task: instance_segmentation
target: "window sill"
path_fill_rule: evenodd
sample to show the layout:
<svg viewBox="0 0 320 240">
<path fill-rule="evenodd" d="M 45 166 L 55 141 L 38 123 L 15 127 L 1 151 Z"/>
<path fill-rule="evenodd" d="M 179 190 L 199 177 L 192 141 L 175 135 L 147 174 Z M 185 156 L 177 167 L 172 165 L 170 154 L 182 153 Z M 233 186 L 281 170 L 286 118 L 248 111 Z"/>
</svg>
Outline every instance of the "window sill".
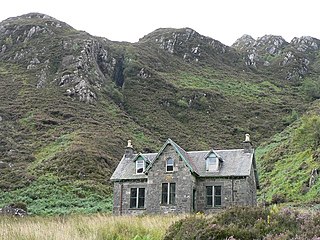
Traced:
<svg viewBox="0 0 320 240">
<path fill-rule="evenodd" d="M 146 210 L 146 208 L 129 208 L 129 210 Z"/>
<path fill-rule="evenodd" d="M 221 206 L 215 206 L 209 207 L 211 206 L 206 206 L 205 209 L 220 209 L 223 207 Z"/>
</svg>

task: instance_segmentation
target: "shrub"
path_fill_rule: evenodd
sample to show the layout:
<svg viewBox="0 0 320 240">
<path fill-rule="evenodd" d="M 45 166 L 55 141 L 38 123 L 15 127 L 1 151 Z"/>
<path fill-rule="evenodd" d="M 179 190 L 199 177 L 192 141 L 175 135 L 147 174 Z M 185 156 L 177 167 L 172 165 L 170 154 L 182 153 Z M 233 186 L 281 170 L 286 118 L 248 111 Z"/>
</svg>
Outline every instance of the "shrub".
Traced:
<svg viewBox="0 0 320 240">
<path fill-rule="evenodd" d="M 216 214 L 210 217 L 198 216 L 194 216 L 188 217 L 177 222 L 169 228 L 165 239 L 177 239 L 214 239 L 216 240 L 235 239 L 249 240 L 254 239 L 275 239 L 279 240 L 296 239 L 318 239 L 314 237 L 320 236 L 320 230 L 318 226 L 320 222 L 320 213 L 315 214 L 307 213 L 302 213 L 288 209 L 279 210 L 278 207 L 272 206 L 271 208 L 265 209 L 242 207 L 232 208 Z"/>
</svg>

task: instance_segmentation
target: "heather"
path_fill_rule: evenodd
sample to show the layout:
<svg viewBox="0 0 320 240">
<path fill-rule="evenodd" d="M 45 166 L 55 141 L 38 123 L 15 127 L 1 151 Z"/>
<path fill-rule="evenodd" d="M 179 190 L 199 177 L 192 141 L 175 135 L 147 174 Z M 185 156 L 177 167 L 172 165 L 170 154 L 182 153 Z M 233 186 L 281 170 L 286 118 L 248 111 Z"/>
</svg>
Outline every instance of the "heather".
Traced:
<svg viewBox="0 0 320 240">
<path fill-rule="evenodd" d="M 243 208 L 239 207 L 226 210 L 209 217 L 201 214 L 190 216 L 184 219 L 178 221 L 170 227 L 164 239 L 168 240 L 173 239 L 177 240 L 182 239 L 193 239 L 202 240 L 219 239 L 223 240 L 226 239 L 233 240 L 237 239 L 246 240 L 256 239 L 273 240 L 283 240 L 292 239 L 296 240 L 311 239 L 315 240 L 320 238 L 320 211 L 315 211 L 297 210 L 290 208 L 279 209 L 276 205 L 269 208 Z"/>
</svg>

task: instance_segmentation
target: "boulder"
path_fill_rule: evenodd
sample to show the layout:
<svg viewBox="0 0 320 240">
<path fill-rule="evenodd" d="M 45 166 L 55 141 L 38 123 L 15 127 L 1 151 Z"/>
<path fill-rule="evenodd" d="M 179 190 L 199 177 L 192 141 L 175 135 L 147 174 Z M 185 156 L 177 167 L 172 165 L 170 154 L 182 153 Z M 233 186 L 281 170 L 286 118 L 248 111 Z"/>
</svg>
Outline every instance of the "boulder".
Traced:
<svg viewBox="0 0 320 240">
<path fill-rule="evenodd" d="M 25 209 L 22 208 L 24 207 L 19 205 L 17 204 L 11 204 L 2 208 L 0 208 L 0 215 L 8 215 L 12 216 L 23 217 L 27 215 L 27 211 L 25 207 L 24 206 Z"/>
</svg>

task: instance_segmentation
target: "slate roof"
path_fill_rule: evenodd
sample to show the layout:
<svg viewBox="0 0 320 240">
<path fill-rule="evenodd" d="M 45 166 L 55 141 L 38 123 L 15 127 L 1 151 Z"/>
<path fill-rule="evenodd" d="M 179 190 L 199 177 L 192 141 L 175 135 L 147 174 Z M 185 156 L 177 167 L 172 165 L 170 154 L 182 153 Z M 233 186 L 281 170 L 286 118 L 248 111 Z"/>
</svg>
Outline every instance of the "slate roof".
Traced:
<svg viewBox="0 0 320 240">
<path fill-rule="evenodd" d="M 218 150 L 213 151 L 220 156 L 223 162 L 221 162 L 221 167 L 219 171 L 211 172 L 206 171 L 205 159 L 208 153 L 213 150 L 203 151 L 186 151 L 173 141 L 169 138 L 158 153 L 152 153 L 140 154 L 151 162 L 146 169 L 144 174 L 136 174 L 135 163 L 133 160 L 137 157 L 138 154 L 134 154 L 132 158 L 126 158 L 123 156 L 118 166 L 110 179 L 114 181 L 120 180 L 139 179 L 147 179 L 146 173 L 151 169 L 153 164 L 155 160 L 161 153 L 168 144 L 171 144 L 173 146 L 189 168 L 192 173 L 199 177 L 222 177 L 249 176 L 251 170 L 252 164 L 254 169 L 256 168 L 255 165 L 254 153 L 245 153 L 244 149 Z M 257 181 L 257 173 L 255 172 Z"/>
</svg>

